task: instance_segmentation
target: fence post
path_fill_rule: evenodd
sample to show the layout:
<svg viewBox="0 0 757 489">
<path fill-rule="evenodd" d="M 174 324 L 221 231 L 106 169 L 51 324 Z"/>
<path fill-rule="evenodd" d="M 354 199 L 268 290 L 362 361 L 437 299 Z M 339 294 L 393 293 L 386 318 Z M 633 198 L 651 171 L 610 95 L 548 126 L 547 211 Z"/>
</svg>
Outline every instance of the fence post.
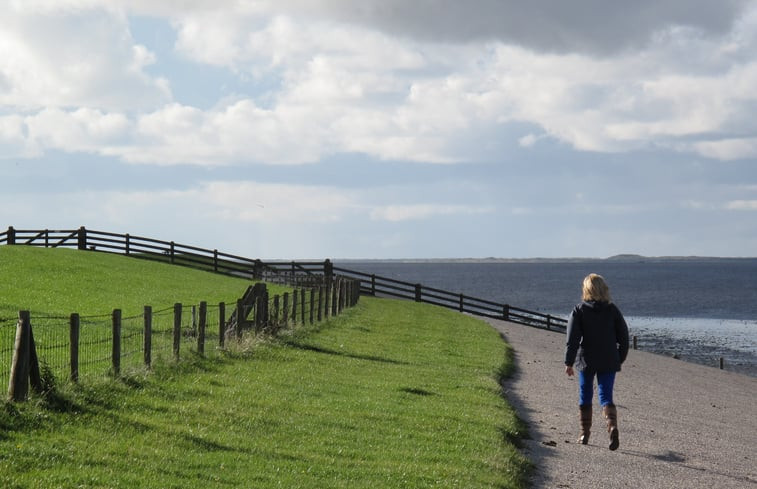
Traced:
<svg viewBox="0 0 757 489">
<path fill-rule="evenodd" d="M 225 303 L 220 301 L 219 306 L 219 346 L 222 350 L 224 348 L 225 336 Z"/>
<path fill-rule="evenodd" d="M 345 307 L 346 300 L 347 294 L 347 283 L 345 279 L 343 279 L 340 284 L 339 291 L 339 313 L 341 313 Z"/>
<path fill-rule="evenodd" d="M 461 293 L 460 292 L 459 299 L 459 312 L 464 312 L 464 295 Z"/>
<path fill-rule="evenodd" d="M 297 322 L 298 313 L 299 297 L 299 290 L 294 288 L 292 295 L 292 311 L 291 315 L 292 321 L 293 326 L 296 326 Z"/>
<path fill-rule="evenodd" d="M 322 314 L 323 296 L 325 292 L 325 286 L 321 286 L 318 290 L 318 298 L 317 321 L 320 322 L 322 321 Z"/>
<path fill-rule="evenodd" d="M 213 251 L 213 256 L 214 272 L 218 273 L 218 251 L 219 250 L 215 249 Z"/>
<path fill-rule="evenodd" d="M 274 331 L 278 330 L 279 326 L 280 310 L 280 297 L 278 294 L 274 296 L 273 303 L 273 314 L 269 320 L 269 324 Z"/>
<path fill-rule="evenodd" d="M 329 282 L 330 282 L 332 278 L 333 274 L 333 265 L 329 258 L 324 261 L 324 277 L 328 283 Z"/>
<path fill-rule="evenodd" d="M 144 308 L 144 352 L 143 350 L 144 358 L 144 363 L 147 368 L 151 368 L 151 355 L 152 333 L 152 307 L 147 304 Z"/>
<path fill-rule="evenodd" d="M 30 332 L 31 328 L 29 311 L 19 311 L 19 319 L 17 325 L 8 394 L 8 398 L 15 402 L 23 401 L 28 397 L 29 383 L 30 345 Z"/>
<path fill-rule="evenodd" d="M 301 323 L 304 327 L 306 318 L 305 314 L 306 300 L 306 289 L 302 288 L 301 290 L 300 288 L 301 302 Z"/>
<path fill-rule="evenodd" d="M 114 309 L 112 315 L 112 361 L 113 373 L 116 377 L 120 375 L 121 342 L 121 309 Z"/>
<path fill-rule="evenodd" d="M 269 312 L 270 296 L 266 287 L 262 291 L 262 310 L 263 328 L 267 328 L 269 326 L 270 316 Z"/>
<path fill-rule="evenodd" d="M 371 294 L 372 296 L 376 296 L 376 276 L 377 275 L 373 274 L 371 276 Z"/>
<path fill-rule="evenodd" d="M 633 350 L 637 350 L 637 337 L 635 334 L 633 337 Z"/>
<path fill-rule="evenodd" d="M 551 328 L 551 315 L 547 315 L 547 329 L 550 330 Z"/>
<path fill-rule="evenodd" d="M 174 308 L 174 314 L 173 337 L 173 349 L 174 359 L 179 362 L 180 354 L 181 330 L 182 310 L 182 303 L 175 303 Z"/>
<path fill-rule="evenodd" d="M 253 273 L 253 279 L 257 280 L 261 280 L 262 276 L 263 267 L 262 263 L 260 259 L 256 259 L 254 262 Z"/>
<path fill-rule="evenodd" d="M 125 234 L 125 253 L 127 256 L 130 255 L 130 236 L 127 232 L 127 234 Z"/>
<path fill-rule="evenodd" d="M 76 313 L 72 313 L 69 320 L 70 330 L 69 338 L 70 342 L 70 380 L 75 383 L 78 382 L 79 372 L 79 347 L 80 325 L 80 316 Z"/>
<path fill-rule="evenodd" d="M 192 328 L 192 335 L 196 335 L 197 333 L 198 324 L 197 315 L 197 306 L 192 304 L 191 308 Z"/>
<path fill-rule="evenodd" d="M 265 324 L 266 307 L 264 307 L 265 295 L 263 290 L 260 290 L 259 293 L 254 296 L 254 328 L 256 332 L 261 331 Z"/>
<path fill-rule="evenodd" d="M 332 285 L 331 302 L 331 315 L 334 316 L 338 315 L 338 310 L 339 292 L 341 281 L 341 277 L 336 277 Z"/>
<path fill-rule="evenodd" d="M 283 296 L 283 309 L 282 320 L 284 328 L 288 327 L 289 315 L 289 293 L 285 292 Z M 295 292 L 295 298 L 296 296 L 296 290 Z"/>
<path fill-rule="evenodd" d="M 309 323 L 312 325 L 314 322 L 315 304 L 316 306 L 315 299 L 315 288 L 311 288 L 310 291 L 310 300 L 309 319 Z"/>
<path fill-rule="evenodd" d="M 237 339 L 241 338 L 242 332 L 242 323 L 246 320 L 245 317 L 246 315 L 244 309 L 244 304 L 243 299 L 237 299 L 236 319 L 235 332 Z"/>
<path fill-rule="evenodd" d="M 207 311 L 207 304 L 205 301 L 201 301 L 199 305 L 199 312 L 198 335 L 198 352 L 200 355 L 204 355 L 205 335 L 206 331 Z"/>
<path fill-rule="evenodd" d="M 7 235 L 7 244 L 10 245 L 14 245 L 15 243 L 16 232 L 13 226 L 9 226 L 8 228 Z"/>
<path fill-rule="evenodd" d="M 415 287 L 415 301 L 417 302 L 421 302 L 422 289 L 422 285 L 420 284 L 416 284 Z"/>
<path fill-rule="evenodd" d="M 87 248 L 87 234 L 85 226 L 81 226 L 78 231 L 78 249 L 81 250 L 86 250 Z"/>
<path fill-rule="evenodd" d="M 171 241 L 170 244 L 170 263 L 172 264 L 174 263 L 175 251 L 175 245 L 174 241 Z"/>
<path fill-rule="evenodd" d="M 323 317 L 328 319 L 330 311 L 330 304 L 329 300 L 330 294 L 330 282 L 326 282 L 324 289 L 324 296 L 323 300 L 324 306 L 324 310 Z M 321 319 L 319 316 L 319 321 Z"/>
<path fill-rule="evenodd" d="M 503 307 L 503 320 L 508 321 L 509 321 L 510 311 L 510 306 L 507 304 L 506 303 Z"/>
</svg>

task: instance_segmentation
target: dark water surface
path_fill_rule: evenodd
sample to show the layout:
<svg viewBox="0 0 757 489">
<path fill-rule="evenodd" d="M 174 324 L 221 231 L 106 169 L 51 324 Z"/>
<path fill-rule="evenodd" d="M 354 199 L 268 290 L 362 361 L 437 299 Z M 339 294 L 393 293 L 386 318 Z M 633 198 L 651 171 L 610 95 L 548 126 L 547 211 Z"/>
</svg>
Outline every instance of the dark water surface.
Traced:
<svg viewBox="0 0 757 489">
<path fill-rule="evenodd" d="M 757 376 L 757 259 L 657 260 L 632 261 L 597 260 L 552 262 L 472 263 L 450 262 L 335 262 L 337 266 L 464 294 L 567 318 L 573 306 L 580 300 L 582 279 L 589 273 L 598 273 L 604 276 L 610 287 L 613 299 L 626 317 L 632 334 L 638 336 L 640 349 L 677 356 L 682 359 L 716 366 L 720 357 L 724 358 L 727 369 Z"/>
</svg>

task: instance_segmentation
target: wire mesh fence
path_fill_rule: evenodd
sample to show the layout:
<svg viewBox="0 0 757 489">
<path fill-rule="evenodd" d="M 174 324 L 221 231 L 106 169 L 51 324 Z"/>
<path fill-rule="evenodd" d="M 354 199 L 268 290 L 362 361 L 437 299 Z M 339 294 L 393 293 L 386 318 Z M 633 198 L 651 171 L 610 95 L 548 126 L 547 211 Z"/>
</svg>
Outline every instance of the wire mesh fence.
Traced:
<svg viewBox="0 0 757 489">
<path fill-rule="evenodd" d="M 16 330 L 17 318 L 0 317 L 0 379 L 7 379 L 10 374 L 11 363 L 14 349 Z"/>
<path fill-rule="evenodd" d="M 68 327 L 67 329 L 68 318 L 64 317 L 50 316 L 35 316 L 33 335 L 37 354 L 42 364 L 47 365 L 51 371 L 55 373 L 56 377 L 65 372 L 68 367 L 69 361 L 69 354 Z"/>
<path fill-rule="evenodd" d="M 111 355 L 112 341 L 111 317 L 107 314 L 97 316 L 85 316 L 80 318 L 79 343 L 79 353 L 78 372 L 79 376 L 105 376 L 109 371 L 112 359 Z M 70 348 L 70 317 L 69 322 L 59 324 L 59 334 L 69 334 L 69 350 Z M 66 378 L 70 368 L 70 358 L 67 372 L 52 371 L 61 378 Z M 36 320 L 32 317 L 32 326 L 36 329 Z M 42 354 L 39 359 L 46 361 Z"/>
<path fill-rule="evenodd" d="M 170 359 L 173 346 L 174 307 L 168 307 L 166 308 L 152 312 L 152 336 L 151 341 L 152 359 L 160 361 L 166 359 Z"/>
<path fill-rule="evenodd" d="M 249 329 L 274 335 L 284 329 L 316 322 L 338 314 L 345 308 L 355 305 L 359 297 L 359 283 L 336 280 L 331 284 L 314 288 L 296 288 L 281 295 L 269 296 L 265 286 L 257 288 L 258 295 L 245 296 L 247 301 L 238 300 L 235 308 L 230 308 L 230 319 L 226 318 L 226 303 L 189 305 L 178 304 L 158 309 L 146 306 L 141 314 L 122 315 L 120 310 L 114 310 L 112 315 L 82 316 L 73 313 L 70 317 L 35 314 L 26 314 L 29 334 L 39 365 L 46 375 L 53 375 L 56 380 L 70 380 L 78 383 L 81 379 L 124 375 L 149 369 L 154 362 L 177 361 L 186 355 L 212 356 L 223 350 L 228 338 L 239 337 L 244 330 Z M 0 378 L 14 378 L 14 355 L 16 351 L 17 331 L 23 331 L 21 318 L 0 318 Z"/>
</svg>

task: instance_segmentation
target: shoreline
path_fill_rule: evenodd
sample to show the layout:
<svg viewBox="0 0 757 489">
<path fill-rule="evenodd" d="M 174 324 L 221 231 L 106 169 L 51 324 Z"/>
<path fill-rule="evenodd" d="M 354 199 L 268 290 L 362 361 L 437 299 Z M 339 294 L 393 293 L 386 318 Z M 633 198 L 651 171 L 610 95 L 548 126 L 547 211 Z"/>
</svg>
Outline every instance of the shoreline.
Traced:
<svg viewBox="0 0 757 489">
<path fill-rule="evenodd" d="M 662 345 L 658 342 L 646 342 L 639 340 L 638 347 L 635 351 L 631 346 L 631 351 L 644 352 L 679 361 L 757 378 L 757 365 L 754 361 L 755 357 L 747 353 L 732 350 L 727 352 L 721 348 L 693 343 L 688 344 L 675 338 L 672 345 Z M 723 362 L 723 368 L 719 368 L 721 358 Z"/>
<path fill-rule="evenodd" d="M 757 377 L 757 346 L 753 338 L 757 327 L 757 323 L 751 320 L 696 318 L 678 318 L 634 317 L 627 317 L 631 339 L 636 335 L 638 344 L 638 350 L 645 351 L 675 359 L 711 367 L 720 368 L 720 359 L 723 359 L 725 370 Z"/>
</svg>

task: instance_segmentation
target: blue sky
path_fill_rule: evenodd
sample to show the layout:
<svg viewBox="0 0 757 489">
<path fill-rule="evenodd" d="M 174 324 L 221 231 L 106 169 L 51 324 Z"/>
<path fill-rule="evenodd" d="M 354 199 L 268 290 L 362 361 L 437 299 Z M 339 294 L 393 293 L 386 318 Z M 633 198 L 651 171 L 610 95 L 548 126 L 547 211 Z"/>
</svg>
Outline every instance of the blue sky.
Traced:
<svg viewBox="0 0 757 489">
<path fill-rule="evenodd" d="M 481 0 L 477 2 L 374 0 L 180 1 L 28 0 L 1 2 L 0 23 L 0 227 L 67 229 L 81 227 L 160 238 L 265 259 L 515 257 L 604 257 L 622 253 L 666 255 L 757 256 L 757 1 L 641 0 L 637 2 Z"/>
</svg>

